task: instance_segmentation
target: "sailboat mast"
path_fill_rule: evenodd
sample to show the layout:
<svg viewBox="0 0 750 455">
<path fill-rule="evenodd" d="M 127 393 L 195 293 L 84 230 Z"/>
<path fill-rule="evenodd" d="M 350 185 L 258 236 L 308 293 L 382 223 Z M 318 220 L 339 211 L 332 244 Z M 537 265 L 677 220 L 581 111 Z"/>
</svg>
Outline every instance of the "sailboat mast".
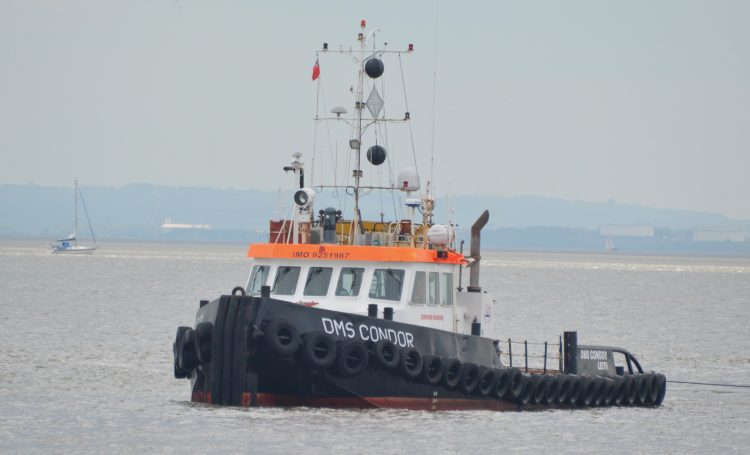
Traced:
<svg viewBox="0 0 750 455">
<path fill-rule="evenodd" d="M 77 210 L 78 204 L 78 183 L 77 178 L 74 182 L 74 220 L 74 230 L 73 234 L 74 238 L 74 245 L 77 245 L 78 229 L 78 208 Z"/>
</svg>

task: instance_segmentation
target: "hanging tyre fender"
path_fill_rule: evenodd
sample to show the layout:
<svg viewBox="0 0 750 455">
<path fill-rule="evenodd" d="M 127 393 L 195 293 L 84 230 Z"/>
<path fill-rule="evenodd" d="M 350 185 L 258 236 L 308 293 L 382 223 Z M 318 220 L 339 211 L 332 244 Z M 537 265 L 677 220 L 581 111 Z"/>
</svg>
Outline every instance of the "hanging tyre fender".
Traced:
<svg viewBox="0 0 750 455">
<path fill-rule="evenodd" d="M 602 405 L 609 406 L 615 403 L 618 390 L 616 382 L 612 378 L 606 377 L 604 378 L 605 384 L 605 396 Z"/>
<path fill-rule="evenodd" d="M 612 379 L 614 383 L 613 385 L 614 391 L 614 396 L 613 401 L 609 404 L 619 406 L 623 404 L 624 395 L 623 390 L 626 379 L 622 376 L 614 376 Z"/>
<path fill-rule="evenodd" d="M 600 406 L 604 405 L 606 398 L 606 391 L 607 393 L 606 386 L 607 384 L 605 378 L 597 375 L 594 379 L 596 383 L 596 391 L 594 400 L 593 405 L 596 406 Z"/>
<path fill-rule="evenodd" d="M 579 376 L 575 374 L 570 374 L 566 376 L 570 379 L 570 391 L 568 395 L 568 404 L 575 406 L 580 403 L 583 392 L 583 387 L 584 383 L 583 379 Z"/>
<path fill-rule="evenodd" d="M 448 358 L 444 360 L 443 379 L 443 383 L 447 388 L 451 389 L 455 389 L 461 381 L 462 375 L 463 366 L 461 362 L 457 359 L 453 358 Z"/>
<path fill-rule="evenodd" d="M 415 379 L 419 377 L 423 367 L 423 358 L 420 352 L 415 348 L 409 347 L 402 350 L 400 354 L 401 357 L 400 362 L 401 372 L 409 379 Z"/>
<path fill-rule="evenodd" d="M 542 375 L 535 374 L 530 376 L 534 386 L 534 392 L 531 399 L 531 404 L 541 404 L 545 403 L 546 396 L 547 392 L 547 384 Z"/>
<path fill-rule="evenodd" d="M 516 403 L 522 406 L 528 404 L 531 400 L 534 393 L 534 386 L 533 382 L 531 378 L 528 374 L 522 374 L 518 382 L 520 385 L 520 392 L 518 396 L 515 400 Z"/>
<path fill-rule="evenodd" d="M 336 365 L 338 373 L 345 377 L 352 377 L 358 375 L 367 368 L 369 361 L 369 353 L 363 342 L 350 341 L 348 342 L 342 342 L 339 346 L 336 358 Z"/>
<path fill-rule="evenodd" d="M 287 320 L 277 319 L 269 322 L 263 327 L 265 345 L 274 353 L 282 357 L 287 357 L 293 355 L 298 349 L 300 345 L 299 333 L 296 327 Z"/>
<path fill-rule="evenodd" d="M 650 391 L 650 385 L 645 374 L 634 374 L 637 386 L 637 392 L 635 402 L 636 404 L 641 405 L 646 404 L 647 399 Z"/>
<path fill-rule="evenodd" d="M 195 368 L 198 364 L 198 360 L 195 348 L 195 332 L 191 327 L 183 333 L 183 334 L 178 355 L 178 366 L 183 371 L 189 372 Z"/>
<path fill-rule="evenodd" d="M 479 383 L 479 370 L 476 364 L 470 363 L 466 362 L 468 363 L 464 363 L 461 379 L 460 386 L 461 389 L 464 393 L 469 394 L 473 393 Z"/>
<path fill-rule="evenodd" d="M 559 388 L 560 384 L 557 376 L 544 375 L 543 378 L 544 382 L 546 382 L 546 386 L 547 390 L 544 402 L 546 404 L 557 404 L 560 389 Z"/>
<path fill-rule="evenodd" d="M 667 380 L 664 374 L 659 373 L 655 376 L 657 376 L 657 381 L 659 388 L 659 393 L 654 404 L 659 407 L 663 402 L 666 395 L 666 386 Z"/>
<path fill-rule="evenodd" d="M 302 345 L 301 354 L 303 363 L 311 368 L 320 370 L 328 368 L 335 362 L 337 353 L 337 347 L 335 341 L 328 335 L 321 331 L 307 333 L 302 336 Z"/>
<path fill-rule="evenodd" d="M 598 385 L 594 378 L 590 376 L 586 375 L 582 375 L 581 378 L 582 387 L 581 388 L 581 394 L 578 403 L 582 406 L 591 406 L 595 402 L 597 389 Z"/>
<path fill-rule="evenodd" d="M 373 349 L 374 356 L 377 360 L 384 368 L 392 370 L 397 368 L 400 363 L 400 352 L 397 346 L 391 341 L 387 339 L 382 339 L 374 344 Z"/>
<path fill-rule="evenodd" d="M 479 382 L 476 390 L 480 396 L 488 396 L 492 392 L 495 387 L 496 383 L 496 375 L 493 369 L 482 366 L 483 367 L 479 367 Z"/>
<path fill-rule="evenodd" d="M 425 354 L 423 357 L 423 367 L 420 376 L 422 381 L 430 385 L 436 385 L 440 383 L 443 376 L 443 371 L 444 367 L 442 358 L 438 356 L 429 354 Z"/>
<path fill-rule="evenodd" d="M 646 380 L 648 392 L 645 402 L 648 404 L 655 404 L 658 398 L 660 389 L 657 376 L 655 373 L 651 372 L 651 373 L 646 374 Z"/>
<path fill-rule="evenodd" d="M 638 392 L 638 385 L 636 379 L 634 375 L 623 376 L 624 381 L 621 387 L 621 391 L 622 397 L 621 404 L 627 406 L 632 405 L 635 403 Z"/>
<path fill-rule="evenodd" d="M 568 402 L 571 392 L 572 380 L 570 376 L 565 374 L 561 374 L 555 377 L 558 384 L 558 393 L 557 402 L 560 404 L 565 404 Z"/>
<path fill-rule="evenodd" d="M 496 376 L 495 386 L 493 392 L 495 398 L 500 399 L 504 398 L 508 391 L 510 384 L 510 375 L 507 369 L 498 369 L 494 371 Z"/>
<path fill-rule="evenodd" d="M 197 357 L 200 364 L 210 363 L 211 359 L 211 355 L 213 330 L 213 323 L 204 321 L 197 325 L 195 331 L 195 340 Z"/>
<path fill-rule="evenodd" d="M 506 371 L 508 371 L 509 381 L 509 385 L 508 389 L 506 393 L 506 399 L 512 401 L 517 402 L 518 398 L 522 395 L 524 387 L 524 377 L 520 369 L 516 368 L 511 368 Z"/>
<path fill-rule="evenodd" d="M 173 343 L 173 356 L 174 374 L 175 378 L 180 379 L 186 378 L 189 374 L 189 371 L 186 371 L 179 367 L 179 354 L 181 350 L 182 340 L 184 333 L 191 328 L 182 326 L 177 328 L 175 339 Z"/>
</svg>

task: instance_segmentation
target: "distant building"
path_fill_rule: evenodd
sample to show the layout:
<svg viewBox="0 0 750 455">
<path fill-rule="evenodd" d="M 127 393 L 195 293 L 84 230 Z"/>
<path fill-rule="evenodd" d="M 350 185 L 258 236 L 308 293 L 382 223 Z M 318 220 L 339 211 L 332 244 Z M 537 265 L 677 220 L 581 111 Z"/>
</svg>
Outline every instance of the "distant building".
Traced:
<svg viewBox="0 0 750 455">
<path fill-rule="evenodd" d="M 655 228 L 650 225 L 602 225 L 599 230 L 599 234 L 604 237 L 654 237 L 655 233 Z"/>
<path fill-rule="evenodd" d="M 743 228 L 721 227 L 709 227 L 707 228 L 697 228 L 693 230 L 693 236 L 692 240 L 696 242 L 743 242 L 747 240 L 747 234 Z"/>
</svg>

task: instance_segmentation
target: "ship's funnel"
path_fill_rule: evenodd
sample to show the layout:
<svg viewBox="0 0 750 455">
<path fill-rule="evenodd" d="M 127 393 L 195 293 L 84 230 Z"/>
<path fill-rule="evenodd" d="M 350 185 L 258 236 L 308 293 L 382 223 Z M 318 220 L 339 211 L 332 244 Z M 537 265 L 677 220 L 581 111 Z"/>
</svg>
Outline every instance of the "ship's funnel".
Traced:
<svg viewBox="0 0 750 455">
<path fill-rule="evenodd" d="M 482 228 L 486 225 L 489 219 L 489 213 L 486 209 L 471 227 L 471 257 L 473 260 L 470 265 L 470 282 L 467 288 L 467 292 L 481 292 L 481 287 L 479 286 L 480 264 L 481 255 L 480 254 L 481 249 L 480 244 L 481 232 Z"/>
</svg>

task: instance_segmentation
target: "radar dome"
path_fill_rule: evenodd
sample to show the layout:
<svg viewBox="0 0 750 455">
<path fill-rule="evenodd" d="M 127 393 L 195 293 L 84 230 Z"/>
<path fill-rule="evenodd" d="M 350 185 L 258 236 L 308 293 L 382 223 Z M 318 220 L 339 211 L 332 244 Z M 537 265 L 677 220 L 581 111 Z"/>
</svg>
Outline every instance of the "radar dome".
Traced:
<svg viewBox="0 0 750 455">
<path fill-rule="evenodd" d="M 380 77 L 384 72 L 384 63 L 379 59 L 374 57 L 367 60 L 365 64 L 365 71 L 367 75 L 371 78 L 376 79 Z"/>
<path fill-rule="evenodd" d="M 387 154 L 385 148 L 379 145 L 374 145 L 368 149 L 367 154 L 367 158 L 370 163 L 377 166 L 383 163 L 386 159 Z"/>
<path fill-rule="evenodd" d="M 417 173 L 416 169 L 410 167 L 406 167 L 401 170 L 398 175 L 397 181 L 397 185 L 400 190 L 405 191 L 418 191 L 420 187 Z"/>
</svg>

